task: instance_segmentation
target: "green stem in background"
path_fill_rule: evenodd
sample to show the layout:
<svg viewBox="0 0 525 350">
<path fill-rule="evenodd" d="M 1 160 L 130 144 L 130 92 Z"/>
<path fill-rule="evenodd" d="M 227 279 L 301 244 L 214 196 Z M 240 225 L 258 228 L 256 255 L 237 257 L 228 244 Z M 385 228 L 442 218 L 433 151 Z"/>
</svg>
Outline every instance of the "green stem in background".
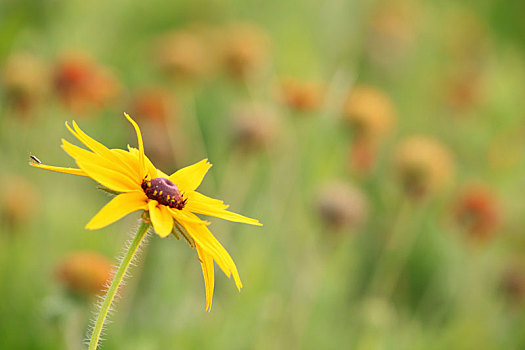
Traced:
<svg viewBox="0 0 525 350">
<path fill-rule="evenodd" d="M 409 224 L 413 221 L 409 217 L 413 215 L 412 204 L 405 198 L 400 206 L 399 212 L 390 235 L 383 252 L 379 259 L 377 266 L 370 283 L 369 292 L 371 295 L 378 296 L 378 294 L 384 297 L 389 297 L 397 282 L 399 277 L 405 266 L 413 247 L 416 238 L 417 230 Z"/>
<path fill-rule="evenodd" d="M 96 350 L 99 342 L 102 330 L 112 303 L 131 263 L 144 239 L 151 224 L 148 222 L 142 221 L 140 226 L 136 234 L 118 268 L 111 284 L 108 290 L 101 307 L 92 333 L 88 350 Z"/>
</svg>

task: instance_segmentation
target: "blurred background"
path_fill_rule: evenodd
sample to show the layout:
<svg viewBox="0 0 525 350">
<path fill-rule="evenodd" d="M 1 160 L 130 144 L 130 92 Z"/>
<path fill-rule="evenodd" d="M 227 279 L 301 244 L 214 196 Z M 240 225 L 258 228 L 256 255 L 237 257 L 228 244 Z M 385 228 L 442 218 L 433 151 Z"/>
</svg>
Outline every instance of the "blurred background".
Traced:
<svg viewBox="0 0 525 350">
<path fill-rule="evenodd" d="M 212 230 L 236 261 L 244 286 L 241 292 L 217 269 L 213 311 L 205 312 L 204 284 L 196 253 L 183 241 L 151 235 L 105 331 L 104 349 L 525 349 L 525 239 L 524 235 L 525 143 L 525 27 L 523 2 L 473 1 L 387 0 L 369 1 L 257 1 L 253 0 L 127 1 L 1 0 L 0 7 L 0 349 L 82 349 L 95 300 L 140 218 L 138 212 L 104 229 L 89 232 L 82 227 L 109 199 L 90 179 L 37 170 L 28 166 L 29 153 L 48 164 L 74 167 L 74 162 L 59 148 L 61 137 L 75 142 L 63 124 L 74 119 L 91 136 L 112 148 L 136 147 L 136 136 L 122 112 L 128 112 L 141 124 L 147 154 L 159 168 L 169 173 L 207 157 L 214 165 L 200 189 L 206 194 L 227 201 L 233 210 L 262 221 L 262 228 L 212 220 Z"/>
</svg>

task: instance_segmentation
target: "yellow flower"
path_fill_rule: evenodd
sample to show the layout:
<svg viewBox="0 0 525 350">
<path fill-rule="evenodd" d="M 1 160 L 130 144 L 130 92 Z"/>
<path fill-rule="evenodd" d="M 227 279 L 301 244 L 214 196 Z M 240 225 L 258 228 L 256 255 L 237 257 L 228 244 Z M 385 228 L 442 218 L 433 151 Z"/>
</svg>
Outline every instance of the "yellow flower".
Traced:
<svg viewBox="0 0 525 350">
<path fill-rule="evenodd" d="M 169 176 L 160 170 L 156 169 L 144 153 L 143 141 L 139 127 L 135 121 L 125 114 L 135 129 L 138 140 L 138 149 L 128 146 L 128 151 L 117 149 L 110 149 L 85 134 L 73 120 L 73 129 L 66 123 L 68 130 L 90 150 L 77 147 L 62 138 L 62 147 L 76 162 L 78 168 L 68 168 L 45 165 L 36 161 L 29 162 L 32 166 L 58 172 L 89 177 L 118 194 L 97 213 L 86 225 L 86 229 L 98 229 L 104 227 L 137 210 L 147 211 L 156 233 L 161 237 L 166 237 L 176 229 L 189 235 L 188 240 L 196 249 L 202 266 L 206 289 L 206 311 L 211 308 L 214 285 L 214 260 L 228 277 L 232 276 L 239 291 L 242 286 L 236 266 L 228 253 L 207 228 L 208 222 L 201 220 L 196 214 L 218 217 L 226 220 L 256 225 L 261 225 L 258 221 L 226 210 L 228 206 L 223 201 L 211 198 L 195 191 L 212 165 L 206 159 L 177 171 Z"/>
</svg>

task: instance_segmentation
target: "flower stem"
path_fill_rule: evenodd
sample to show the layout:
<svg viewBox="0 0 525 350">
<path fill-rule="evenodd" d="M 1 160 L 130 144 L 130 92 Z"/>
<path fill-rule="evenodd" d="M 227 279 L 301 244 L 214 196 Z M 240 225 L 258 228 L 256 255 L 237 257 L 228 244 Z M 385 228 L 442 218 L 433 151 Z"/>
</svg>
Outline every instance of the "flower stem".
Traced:
<svg viewBox="0 0 525 350">
<path fill-rule="evenodd" d="M 145 237 L 148 230 L 151 224 L 146 222 L 142 221 L 140 226 L 117 270 L 105 297 L 97 318 L 89 344 L 89 350 L 96 350 L 98 345 L 104 324 L 107 318 L 108 312 L 119 288 L 133 259 Z"/>
</svg>

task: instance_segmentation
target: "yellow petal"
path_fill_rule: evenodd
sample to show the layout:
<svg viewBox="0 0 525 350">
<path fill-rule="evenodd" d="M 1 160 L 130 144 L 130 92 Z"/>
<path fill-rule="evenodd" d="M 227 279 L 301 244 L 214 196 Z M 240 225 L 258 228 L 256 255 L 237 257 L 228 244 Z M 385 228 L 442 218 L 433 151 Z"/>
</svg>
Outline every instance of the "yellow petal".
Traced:
<svg viewBox="0 0 525 350">
<path fill-rule="evenodd" d="M 173 218 L 168 211 L 166 206 L 157 204 L 159 203 L 153 199 L 148 202 L 148 207 L 151 220 L 156 233 L 163 238 L 169 235 L 173 228 Z"/>
<path fill-rule="evenodd" d="M 181 191 L 181 192 L 188 193 L 195 190 L 201 183 L 208 170 L 212 166 L 207 159 L 206 159 L 194 164 L 181 169 L 174 173 L 169 177 L 169 180 L 176 184 Z"/>
<path fill-rule="evenodd" d="M 184 210 L 186 210 L 199 214 L 216 217 L 226 220 L 260 226 L 263 226 L 258 220 L 246 217 L 242 215 L 225 210 L 229 206 L 220 200 L 214 199 L 197 192 L 191 192 L 186 194 L 187 202 Z"/>
<path fill-rule="evenodd" d="M 179 221 L 188 221 L 192 222 L 196 224 L 208 225 L 211 223 L 208 221 L 202 220 L 202 219 L 195 215 L 190 217 L 191 216 L 186 215 L 186 213 L 178 209 L 170 208 L 168 207 L 167 209 L 171 214 L 175 220 Z"/>
<path fill-rule="evenodd" d="M 226 204 L 221 200 L 212 198 L 195 191 L 186 194 L 186 198 L 193 203 L 194 206 L 207 207 L 212 207 L 217 210 L 221 209 L 225 209 L 229 207 L 230 206 Z"/>
<path fill-rule="evenodd" d="M 65 124 L 68 130 L 80 141 L 89 149 L 95 153 L 105 158 L 118 162 L 117 158 L 113 156 L 109 149 L 101 143 L 92 138 L 82 131 L 75 121 L 72 121 L 73 129 L 69 126 L 67 122 Z M 123 162 L 121 165 L 125 165 Z"/>
<path fill-rule="evenodd" d="M 88 176 L 108 188 L 118 192 L 127 192 L 134 191 L 140 188 L 140 184 L 134 183 L 120 173 L 115 171 L 93 163 L 77 161 L 77 165 L 88 174 Z"/>
<path fill-rule="evenodd" d="M 147 176 L 150 178 L 154 178 L 158 177 L 157 171 L 158 173 L 158 171 L 152 163 L 147 156 L 144 155 L 144 159 L 146 170 L 146 174 L 141 177 L 141 179 L 145 179 L 143 178 Z M 140 162 L 139 157 L 140 151 L 128 145 L 128 151 L 129 156 L 136 158 L 136 162 L 137 166 Z"/>
<path fill-rule="evenodd" d="M 135 191 L 117 195 L 100 210 L 89 222 L 86 226 L 86 229 L 98 229 L 106 226 L 118 220 L 128 214 L 138 210 L 147 208 L 147 198 L 143 192 L 139 191 Z"/>
<path fill-rule="evenodd" d="M 197 224 L 191 221 L 179 221 L 194 240 L 196 245 L 201 248 L 214 259 L 225 274 L 230 277 L 232 274 L 236 285 L 239 290 L 243 287 L 236 267 L 231 257 L 221 244 L 217 240 L 205 225 Z"/>
<path fill-rule="evenodd" d="M 143 179 L 140 174 L 138 168 L 139 168 L 138 157 L 133 156 L 130 152 L 120 149 L 111 149 L 111 150 L 117 158 L 129 165 L 130 169 L 129 170 L 129 174 L 134 180 L 134 181 L 142 183 Z"/>
<path fill-rule="evenodd" d="M 95 140 L 82 131 L 79 127 L 75 121 L 72 121 L 73 127 L 72 129 L 67 122 L 65 123 L 66 127 L 70 132 L 74 136 L 80 141 L 88 148 L 94 152 L 103 156 L 106 155 L 109 150 L 106 146 Z"/>
<path fill-rule="evenodd" d="M 115 163 L 115 167 L 118 163 L 123 169 L 123 172 L 133 173 L 133 170 L 128 163 L 123 161 L 118 157 L 109 149 L 101 143 L 95 140 L 82 131 L 75 121 L 73 121 L 73 130 L 66 122 L 66 126 L 71 133 L 78 139 L 87 147 L 95 153 Z"/>
<path fill-rule="evenodd" d="M 144 159 L 145 156 L 144 151 L 143 141 L 140 129 L 137 123 L 126 113 L 124 113 L 125 116 L 128 120 L 133 126 L 136 132 L 138 142 L 139 156 L 139 170 L 142 177 L 146 176 L 146 169 Z"/>
<path fill-rule="evenodd" d="M 87 163 L 91 163 L 115 172 L 115 173 L 120 174 L 120 181 L 124 183 L 129 187 L 138 189 L 141 182 L 134 181 L 133 174 L 130 174 L 126 169 L 122 167 L 116 162 L 107 159 L 99 155 L 76 146 L 63 139 L 62 140 L 62 148 L 73 158 L 78 162 Z"/>
<path fill-rule="evenodd" d="M 34 163 L 30 163 L 31 166 L 39 168 L 56 172 L 69 174 L 81 176 L 88 176 L 82 169 L 70 168 L 51 166 L 43 164 Z"/>
<path fill-rule="evenodd" d="M 213 296 L 214 286 L 214 265 L 213 258 L 208 254 L 204 250 L 198 246 L 195 247 L 197 251 L 201 265 L 204 278 L 206 294 L 206 312 L 211 310 Z"/>
</svg>

